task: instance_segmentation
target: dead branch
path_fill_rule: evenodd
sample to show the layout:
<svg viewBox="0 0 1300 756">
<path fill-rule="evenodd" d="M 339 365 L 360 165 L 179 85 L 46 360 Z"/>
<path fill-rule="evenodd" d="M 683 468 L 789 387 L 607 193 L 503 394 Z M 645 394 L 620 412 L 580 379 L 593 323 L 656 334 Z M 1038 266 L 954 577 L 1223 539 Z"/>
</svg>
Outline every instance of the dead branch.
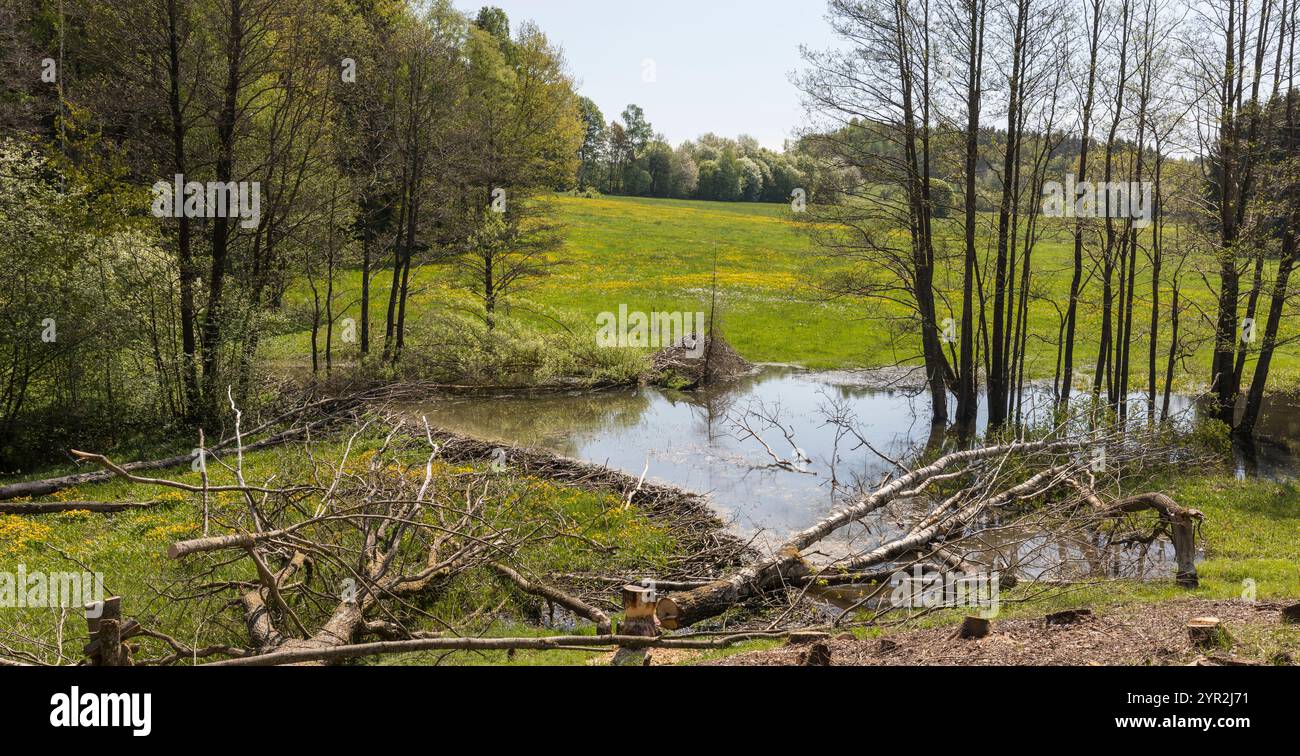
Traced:
<svg viewBox="0 0 1300 756">
<path fill-rule="evenodd" d="M 339 660 L 384 654 L 429 651 L 544 650 L 581 650 L 593 647 L 615 646 L 628 649 L 667 648 L 704 650 L 722 648 L 752 640 L 777 639 L 788 636 L 788 632 L 750 632 L 715 638 L 653 637 L 616 635 L 598 636 L 560 636 L 521 638 L 441 638 L 386 641 L 322 648 L 289 650 L 260 655 L 207 663 L 201 666 L 269 666 Z"/>
<path fill-rule="evenodd" d="M 1054 452 L 1071 448 L 1070 443 L 1045 441 L 994 446 L 950 453 L 923 467 L 901 476 L 854 502 L 839 509 L 827 518 L 797 534 L 777 550 L 776 556 L 746 567 L 725 578 L 687 592 L 659 599 L 657 614 L 663 626 L 670 629 L 685 627 L 721 613 L 742 600 L 773 587 L 807 576 L 811 571 L 801 553 L 837 530 L 876 511 L 905 492 L 923 485 L 928 479 L 945 473 L 950 467 L 1017 454 Z"/>
<path fill-rule="evenodd" d="M 610 618 L 602 611 L 576 598 L 549 586 L 528 580 L 514 570 L 498 562 L 492 562 L 490 565 L 495 571 L 508 579 L 525 592 L 542 597 L 556 604 L 560 605 L 597 624 L 597 634 L 603 636 L 612 635 L 612 624 Z"/>
</svg>

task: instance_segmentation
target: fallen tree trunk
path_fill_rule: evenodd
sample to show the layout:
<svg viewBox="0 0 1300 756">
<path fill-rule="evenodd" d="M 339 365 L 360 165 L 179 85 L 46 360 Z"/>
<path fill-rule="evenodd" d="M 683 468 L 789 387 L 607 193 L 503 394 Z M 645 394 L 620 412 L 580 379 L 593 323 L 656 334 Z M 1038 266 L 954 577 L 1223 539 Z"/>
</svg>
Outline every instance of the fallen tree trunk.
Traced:
<svg viewBox="0 0 1300 756">
<path fill-rule="evenodd" d="M 1174 546 L 1177 566 L 1176 582 L 1183 587 L 1197 587 L 1199 583 L 1195 560 L 1195 530 L 1198 523 L 1204 521 L 1204 514 L 1198 510 L 1180 506 L 1169 496 L 1156 492 L 1133 495 L 1106 505 L 1090 488 L 1070 478 L 1069 483 L 1081 492 L 1099 518 L 1105 519 L 1148 510 L 1157 511 L 1163 526 L 1167 527 Z"/>
<path fill-rule="evenodd" d="M 857 570 L 891 561 L 904 554 L 922 549 L 944 531 L 964 526 L 984 509 L 1004 506 L 1014 501 L 1040 492 L 1044 484 L 1063 474 L 1068 469 L 1064 466 L 1057 466 L 1037 474 L 1020 484 L 989 498 L 980 498 L 960 509 L 947 518 L 942 510 L 929 517 L 904 537 L 890 541 L 850 561 L 849 568 Z"/>
<path fill-rule="evenodd" d="M 837 530 L 868 515 L 895 500 L 915 495 L 931 481 L 955 465 L 994 458 L 1015 452 L 1046 451 L 1069 448 L 1073 445 L 1065 442 L 1034 442 L 1009 444 L 955 452 L 944 456 L 925 467 L 909 472 L 797 534 L 778 550 L 776 557 L 756 563 L 722 579 L 693 590 L 659 599 L 657 615 L 664 628 L 677 629 L 720 614 L 738 602 L 782 584 L 806 577 L 812 571 L 803 560 L 802 552 Z"/>
<path fill-rule="evenodd" d="M 285 535 L 289 532 L 286 528 L 281 530 L 253 533 L 240 533 L 222 536 L 217 536 L 174 542 L 168 546 L 167 555 L 171 560 L 179 559 L 192 554 L 235 548 L 247 548 Z"/>
<path fill-rule="evenodd" d="M 8 503 L 0 503 L 0 514 L 33 515 L 48 514 L 75 511 L 85 511 L 95 513 L 110 513 L 152 508 L 160 505 L 164 502 L 154 500 L 145 502 L 121 502 L 75 501 Z"/>
<path fill-rule="evenodd" d="M 9 500 L 22 497 L 48 495 L 77 485 L 106 482 L 117 473 L 109 469 L 38 480 L 26 481 L 0 486 L 0 500 Z M 163 469 L 189 464 L 196 458 L 192 452 L 159 459 L 121 464 L 120 469 L 129 472 Z M 259 441 L 245 445 L 242 449 L 247 452 L 283 444 L 301 435 L 309 429 L 324 423 L 331 418 L 327 418 L 307 425 L 286 430 Z M 209 453 L 225 450 L 235 441 L 231 439 L 221 445 L 208 449 Z"/>
<path fill-rule="evenodd" d="M 1175 550 L 1177 566 L 1176 582 L 1185 587 L 1197 587 L 1199 583 L 1195 560 L 1195 524 L 1204 520 L 1204 515 L 1198 510 L 1181 507 L 1171 498 L 1161 493 L 1149 493 L 1127 498 L 1113 504 L 1101 514 L 1108 517 L 1151 508 L 1159 513 L 1163 522 L 1167 523 Z"/>
</svg>

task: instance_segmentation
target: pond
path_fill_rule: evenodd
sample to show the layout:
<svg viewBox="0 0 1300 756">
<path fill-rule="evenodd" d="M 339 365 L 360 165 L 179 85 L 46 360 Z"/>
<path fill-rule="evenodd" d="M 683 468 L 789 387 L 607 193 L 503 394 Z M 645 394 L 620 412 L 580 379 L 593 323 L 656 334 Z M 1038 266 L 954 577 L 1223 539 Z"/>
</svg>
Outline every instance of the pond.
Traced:
<svg viewBox="0 0 1300 756">
<path fill-rule="evenodd" d="M 410 408 L 437 427 L 504 444 L 540 448 L 707 495 L 732 532 L 764 551 L 779 545 L 790 534 L 825 518 L 846 490 L 856 484 L 870 485 L 892 470 L 889 462 L 838 432 L 838 426 L 827 421 L 828 412 L 850 418 L 862 437 L 884 456 L 902 460 L 932 441 L 927 394 L 889 384 L 878 371 L 815 372 L 767 365 L 751 374 L 702 391 L 683 393 L 652 387 L 561 393 L 522 393 L 484 397 L 441 397 Z M 818 546 L 825 555 L 838 556 L 873 542 L 902 523 L 877 522 L 846 529 Z M 1266 451 L 1252 455 L 1238 454 L 1237 474 L 1289 475 L 1295 471 L 1295 460 L 1280 451 Z M 1262 422 L 1262 432 L 1282 438 L 1300 439 L 1300 405 L 1274 401 Z M 1025 397 L 1025 415 L 1051 410 L 1050 390 L 1035 389 Z M 1051 545 L 1061 559 L 1077 558 L 1095 564 L 1105 558 L 1087 556 L 1088 544 Z M 1174 396 L 1170 410 L 1185 421 L 1197 411 L 1191 397 Z M 764 440 L 760 443 L 737 424 L 739 416 Z M 1145 399 L 1132 399 L 1133 413 L 1145 412 Z M 1164 563 L 1164 550 L 1155 545 L 1150 556 Z M 782 429 L 763 424 L 759 416 L 779 420 Z M 775 466 L 775 457 L 791 463 L 790 467 Z"/>
</svg>

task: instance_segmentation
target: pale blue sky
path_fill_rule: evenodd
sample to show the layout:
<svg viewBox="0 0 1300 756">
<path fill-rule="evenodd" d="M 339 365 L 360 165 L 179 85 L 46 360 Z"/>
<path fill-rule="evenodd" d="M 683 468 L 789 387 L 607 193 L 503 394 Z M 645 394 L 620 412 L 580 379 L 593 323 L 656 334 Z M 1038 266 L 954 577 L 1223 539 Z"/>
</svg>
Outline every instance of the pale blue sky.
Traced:
<svg viewBox="0 0 1300 756">
<path fill-rule="evenodd" d="M 788 73 L 801 68 L 800 43 L 819 49 L 833 46 L 823 0 L 488 0 L 455 0 L 457 7 L 471 15 L 482 5 L 495 5 L 508 12 L 513 30 L 525 19 L 535 20 L 551 41 L 563 47 L 571 72 L 579 82 L 579 89 L 602 109 L 607 121 L 616 119 L 629 102 L 642 106 L 650 123 L 674 145 L 710 131 L 729 138 L 747 133 L 777 151 L 804 121 L 798 92 L 790 82 Z M 643 81 L 643 63 L 653 60 L 655 82 Z"/>
</svg>

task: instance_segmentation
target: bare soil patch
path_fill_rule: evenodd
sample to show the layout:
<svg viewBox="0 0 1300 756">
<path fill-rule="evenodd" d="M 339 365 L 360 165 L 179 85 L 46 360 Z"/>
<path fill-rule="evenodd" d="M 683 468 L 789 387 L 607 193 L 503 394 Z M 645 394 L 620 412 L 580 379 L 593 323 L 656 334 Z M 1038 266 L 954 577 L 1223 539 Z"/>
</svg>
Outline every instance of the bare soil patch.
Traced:
<svg viewBox="0 0 1300 756">
<path fill-rule="evenodd" d="M 979 640 L 962 640 L 952 626 L 902 631 L 870 640 L 831 639 L 824 642 L 830 651 L 831 666 L 939 666 L 1022 665 L 1111 666 L 1202 664 L 1295 664 L 1300 658 L 1300 624 L 1283 625 L 1280 610 L 1286 604 L 1183 599 L 1164 603 L 1121 605 L 1069 624 L 1048 624 L 1045 617 L 993 621 L 992 634 Z M 791 646 L 737 655 L 708 663 L 735 666 L 798 665 L 809 646 Z M 1190 618 L 1217 616 L 1234 640 L 1229 648 L 1201 649 L 1192 645 L 1185 626 Z"/>
</svg>

